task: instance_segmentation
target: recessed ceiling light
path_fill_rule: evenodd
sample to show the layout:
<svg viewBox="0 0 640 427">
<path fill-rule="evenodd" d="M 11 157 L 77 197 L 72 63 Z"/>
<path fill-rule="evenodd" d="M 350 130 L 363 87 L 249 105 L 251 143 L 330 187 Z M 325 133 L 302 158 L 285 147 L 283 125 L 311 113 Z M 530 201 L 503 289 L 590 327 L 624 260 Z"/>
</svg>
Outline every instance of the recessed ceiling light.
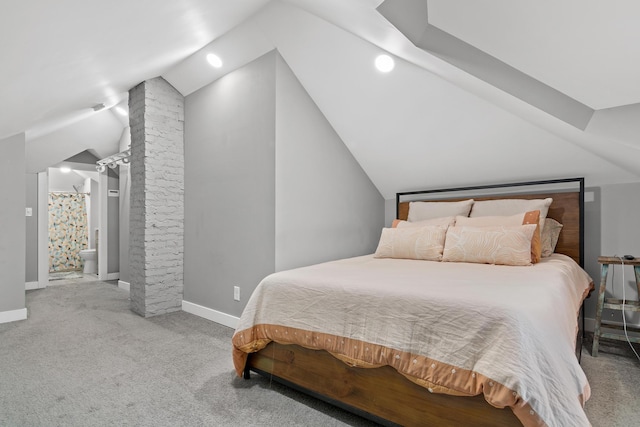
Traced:
<svg viewBox="0 0 640 427">
<path fill-rule="evenodd" d="M 394 69 L 395 64 L 394 60 L 389 55 L 383 54 L 377 57 L 375 61 L 375 65 L 378 70 L 382 72 L 389 72 Z"/>
<path fill-rule="evenodd" d="M 60 171 L 63 173 L 68 173 L 72 170 L 68 167 L 64 166 L 60 168 Z"/>
<path fill-rule="evenodd" d="M 210 65 L 214 67 L 214 68 L 218 68 L 222 67 L 223 64 L 221 58 L 216 55 L 212 53 L 211 53 L 206 56 L 206 58 Z"/>
</svg>

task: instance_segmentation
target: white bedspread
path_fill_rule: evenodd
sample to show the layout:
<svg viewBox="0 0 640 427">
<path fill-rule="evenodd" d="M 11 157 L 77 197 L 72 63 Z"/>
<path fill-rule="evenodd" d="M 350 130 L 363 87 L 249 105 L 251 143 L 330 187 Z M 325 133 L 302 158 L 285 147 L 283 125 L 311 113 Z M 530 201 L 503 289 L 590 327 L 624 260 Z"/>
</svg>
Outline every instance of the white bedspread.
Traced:
<svg viewBox="0 0 640 427">
<path fill-rule="evenodd" d="M 241 374 L 247 352 L 257 351 L 273 340 L 284 344 L 293 343 L 316 349 L 324 348 L 348 363 L 358 366 L 378 366 L 388 364 L 410 379 L 436 392 L 467 395 L 483 394 L 489 403 L 498 407 L 509 406 L 524 425 L 573 426 L 590 425 L 582 408 L 590 393 L 589 385 L 574 353 L 578 310 L 591 285 L 591 278 L 569 257 L 555 254 L 535 266 L 521 267 L 374 258 L 369 255 L 275 273 L 263 280 L 248 302 L 233 339 L 236 368 Z"/>
</svg>

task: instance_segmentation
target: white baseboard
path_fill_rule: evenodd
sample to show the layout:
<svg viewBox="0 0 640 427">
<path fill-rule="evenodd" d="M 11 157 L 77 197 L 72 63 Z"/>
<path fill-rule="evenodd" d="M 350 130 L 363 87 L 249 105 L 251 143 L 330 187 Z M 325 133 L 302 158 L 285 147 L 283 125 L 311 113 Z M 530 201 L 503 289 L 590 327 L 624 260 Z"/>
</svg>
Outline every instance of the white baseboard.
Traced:
<svg viewBox="0 0 640 427">
<path fill-rule="evenodd" d="M 119 280 L 118 283 L 118 287 L 127 291 L 130 292 L 130 283 L 128 282 L 123 281 Z"/>
<path fill-rule="evenodd" d="M 22 308 L 24 309 L 15 310 L 0 312 L 0 324 L 5 323 L 27 319 L 27 308 Z"/>
<path fill-rule="evenodd" d="M 30 290 L 39 289 L 40 287 L 39 282 L 37 281 L 33 281 L 31 282 L 26 282 L 25 285 L 25 290 Z"/>
<path fill-rule="evenodd" d="M 105 280 L 118 280 L 120 276 L 120 273 L 118 272 L 114 272 L 116 273 L 108 273 Z"/>
<path fill-rule="evenodd" d="M 196 315 L 231 328 L 235 329 L 239 321 L 239 318 L 225 313 L 183 300 L 182 305 L 182 310 L 189 313 Z"/>
</svg>

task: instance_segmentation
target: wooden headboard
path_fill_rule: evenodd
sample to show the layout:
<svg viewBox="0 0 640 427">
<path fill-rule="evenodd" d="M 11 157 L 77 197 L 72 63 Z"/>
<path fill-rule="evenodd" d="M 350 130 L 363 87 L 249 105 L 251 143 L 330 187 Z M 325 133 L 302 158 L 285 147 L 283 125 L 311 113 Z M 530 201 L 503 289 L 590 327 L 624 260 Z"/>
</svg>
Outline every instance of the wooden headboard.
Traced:
<svg viewBox="0 0 640 427">
<path fill-rule="evenodd" d="M 549 209 L 547 216 L 563 224 L 555 252 L 567 255 L 575 260 L 580 266 L 584 267 L 584 178 L 564 179 L 466 187 L 396 193 L 396 217 L 403 220 L 407 219 L 410 201 L 456 201 L 472 198 L 476 200 L 515 199 L 537 199 L 551 197 L 553 201 Z M 514 191 L 507 194 L 496 194 L 496 192 L 510 189 Z M 544 187 L 553 187 L 554 191 L 544 192 Z M 464 193 L 465 197 L 457 197 L 455 193 Z M 535 191 L 526 191 L 535 187 Z M 411 200 L 402 201 L 407 198 Z"/>
</svg>

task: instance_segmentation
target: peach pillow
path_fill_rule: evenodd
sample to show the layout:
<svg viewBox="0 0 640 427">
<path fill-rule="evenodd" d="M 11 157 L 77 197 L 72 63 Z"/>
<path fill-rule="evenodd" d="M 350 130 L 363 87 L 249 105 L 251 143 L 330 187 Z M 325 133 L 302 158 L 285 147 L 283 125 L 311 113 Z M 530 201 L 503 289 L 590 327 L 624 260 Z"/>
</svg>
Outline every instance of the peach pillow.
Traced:
<svg viewBox="0 0 640 427">
<path fill-rule="evenodd" d="M 437 201 L 429 202 L 424 202 L 418 201 L 409 203 L 408 221 L 413 222 L 456 215 L 468 216 L 474 201 L 473 199 L 466 200 L 455 202 L 441 202 Z"/>
<path fill-rule="evenodd" d="M 447 228 L 446 226 L 426 226 L 424 227 L 388 228 L 383 228 L 378 246 L 374 256 L 376 258 L 397 258 L 422 260 L 441 261 Z"/>
<path fill-rule="evenodd" d="M 536 224 L 513 226 L 494 226 L 474 227 L 462 226 L 450 227 L 447 231 L 442 261 L 461 262 L 524 266 L 531 265 L 531 241 L 537 226 Z"/>
<path fill-rule="evenodd" d="M 395 219 L 392 224 L 392 228 L 417 227 L 429 226 L 434 225 L 447 226 L 454 226 L 456 217 L 454 216 L 447 216 L 449 217 L 444 217 L 412 222 Z"/>
<path fill-rule="evenodd" d="M 471 217 L 456 217 L 456 226 L 471 226 L 475 227 L 492 226 L 510 226 L 530 224 L 536 224 L 537 226 L 531 241 L 531 263 L 537 263 L 540 261 L 542 254 L 541 233 L 540 235 L 539 219 L 540 211 L 537 210 L 508 216 L 493 216 Z"/>
</svg>

